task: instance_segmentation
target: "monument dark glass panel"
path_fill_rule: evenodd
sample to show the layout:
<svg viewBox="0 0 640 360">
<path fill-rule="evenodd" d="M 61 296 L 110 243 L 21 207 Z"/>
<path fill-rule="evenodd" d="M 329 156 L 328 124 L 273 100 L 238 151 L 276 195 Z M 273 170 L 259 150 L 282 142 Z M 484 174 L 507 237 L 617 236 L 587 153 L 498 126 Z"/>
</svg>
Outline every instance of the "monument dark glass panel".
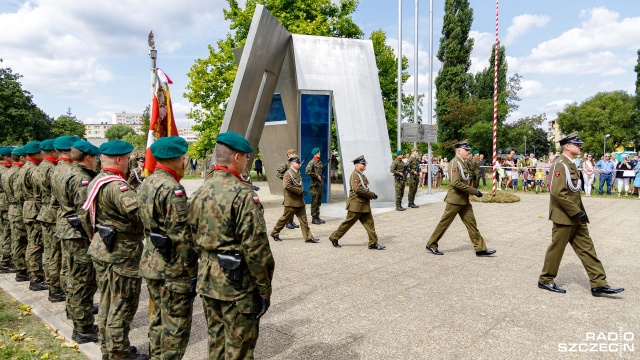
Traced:
<svg viewBox="0 0 640 360">
<path fill-rule="evenodd" d="M 279 94 L 274 94 L 272 100 L 266 119 L 266 123 L 280 121 L 287 121 L 286 116 L 283 105 L 281 95 Z"/>
<path fill-rule="evenodd" d="M 329 188 L 328 173 L 328 161 L 330 153 L 331 98 L 329 94 L 300 94 L 300 151 L 301 159 L 307 159 L 301 168 L 301 173 L 305 190 L 308 194 L 305 197 L 305 202 L 310 204 L 311 198 L 309 189 L 310 181 L 310 177 L 305 174 L 306 166 L 313 157 L 312 150 L 317 146 L 320 150 L 320 159 L 324 166 L 322 175 L 324 182 L 322 204 L 328 201 Z"/>
</svg>

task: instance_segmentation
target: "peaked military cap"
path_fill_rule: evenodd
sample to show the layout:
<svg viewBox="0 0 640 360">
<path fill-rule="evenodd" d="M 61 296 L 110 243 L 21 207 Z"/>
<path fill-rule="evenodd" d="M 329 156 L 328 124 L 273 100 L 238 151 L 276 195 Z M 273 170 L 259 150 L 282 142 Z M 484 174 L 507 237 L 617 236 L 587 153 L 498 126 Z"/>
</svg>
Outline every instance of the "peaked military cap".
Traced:
<svg viewBox="0 0 640 360">
<path fill-rule="evenodd" d="M 26 154 L 24 152 L 22 147 L 17 147 L 12 150 L 11 154 L 17 156 L 25 156 Z"/>
<path fill-rule="evenodd" d="M 1 147 L 0 150 L 0 155 L 7 156 L 7 157 L 12 155 L 12 148 L 10 147 Z"/>
<path fill-rule="evenodd" d="M 47 140 L 43 140 L 40 145 L 40 150 L 43 151 L 51 151 L 55 150 L 54 143 L 55 139 L 45 139 Z"/>
<path fill-rule="evenodd" d="M 74 148 L 86 154 L 96 156 L 100 154 L 99 148 L 89 142 L 84 140 L 81 140 L 76 142 L 71 146 Z"/>
<path fill-rule="evenodd" d="M 224 144 L 237 151 L 249 154 L 253 152 L 253 148 L 252 148 L 247 140 L 242 136 L 235 133 L 231 131 L 226 131 L 228 132 L 218 134 L 216 138 L 216 142 Z"/>
<path fill-rule="evenodd" d="M 116 156 L 123 155 L 127 154 L 133 151 L 133 146 L 125 141 L 117 140 L 114 140 L 103 143 L 100 147 L 99 150 L 101 154 L 112 156 Z"/>
<path fill-rule="evenodd" d="M 62 136 L 55 139 L 53 144 L 55 149 L 58 150 L 68 151 L 73 145 L 73 144 L 81 139 L 76 136 Z"/>
<path fill-rule="evenodd" d="M 316 147 L 312 149 L 311 154 L 314 155 L 315 155 L 315 154 L 320 152 L 320 149 L 317 147 Z"/>
<path fill-rule="evenodd" d="M 419 152 L 419 149 L 414 147 L 415 148 L 412 148 L 411 152 Z"/>
<path fill-rule="evenodd" d="M 187 152 L 188 148 L 188 143 L 182 137 L 176 136 L 172 136 L 168 137 L 163 137 L 155 141 L 150 147 L 151 152 L 153 156 L 157 159 L 168 159 L 179 158 Z"/>
<path fill-rule="evenodd" d="M 360 164 L 358 163 L 365 164 L 366 166 L 367 162 L 362 154 L 360 156 L 353 160 L 354 165 L 355 164 Z"/>
<path fill-rule="evenodd" d="M 471 147 L 469 146 L 467 141 L 461 141 L 455 144 L 454 143 L 454 148 L 460 148 L 468 150 L 468 151 L 471 150 Z"/>
<path fill-rule="evenodd" d="M 570 134 L 564 138 L 560 140 L 559 141 L 560 146 L 565 145 L 570 143 L 576 145 L 581 145 L 585 143 L 579 139 L 577 130 L 575 131 Z"/>
<path fill-rule="evenodd" d="M 23 146 L 23 152 L 27 155 L 36 154 L 40 152 L 40 142 L 38 141 L 31 141 Z"/>
<path fill-rule="evenodd" d="M 403 154 L 403 151 L 401 150 L 397 150 L 395 153 L 396 156 L 399 156 Z"/>
<path fill-rule="evenodd" d="M 299 157 L 297 156 L 293 156 L 288 159 L 289 162 L 294 162 L 301 163 L 301 161 Z"/>
</svg>

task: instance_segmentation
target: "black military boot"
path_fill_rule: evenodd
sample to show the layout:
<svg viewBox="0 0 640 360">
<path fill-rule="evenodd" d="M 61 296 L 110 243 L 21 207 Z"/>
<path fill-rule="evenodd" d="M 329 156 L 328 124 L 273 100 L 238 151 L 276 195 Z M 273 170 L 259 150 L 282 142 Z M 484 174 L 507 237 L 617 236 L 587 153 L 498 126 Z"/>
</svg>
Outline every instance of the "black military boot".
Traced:
<svg viewBox="0 0 640 360">
<path fill-rule="evenodd" d="M 26 272 L 17 272 L 16 274 L 15 281 L 17 282 L 21 282 L 30 281 L 31 279 Z"/>
<path fill-rule="evenodd" d="M 80 332 L 79 332 L 75 329 L 73 330 L 72 339 L 72 340 L 77 342 L 78 344 L 82 344 L 92 342 L 98 342 L 99 339 L 98 334 L 98 329 L 97 325 L 92 325 L 94 326 L 90 329 L 91 330 L 84 333 Z"/>
<path fill-rule="evenodd" d="M 29 290 L 34 291 L 39 291 L 46 290 L 48 289 L 48 285 L 43 282 L 45 281 L 41 280 L 36 280 L 38 281 L 31 281 L 29 285 Z"/>
<path fill-rule="evenodd" d="M 419 206 L 413 203 L 412 203 L 407 206 L 410 208 L 419 208 Z"/>
<path fill-rule="evenodd" d="M 295 229 L 295 224 L 291 221 L 290 221 L 286 223 L 285 227 L 289 229 Z"/>
<path fill-rule="evenodd" d="M 395 210 L 398 211 L 404 211 L 407 209 L 402 207 L 403 206 L 397 206 Z"/>
<path fill-rule="evenodd" d="M 326 222 L 320 218 L 318 216 L 317 219 L 320 223 L 321 224 L 325 224 Z"/>
<path fill-rule="evenodd" d="M 320 225 L 323 223 L 316 217 L 315 216 L 312 220 L 312 224 Z"/>
<path fill-rule="evenodd" d="M 13 266 L 9 264 L 4 264 L 6 265 L 0 265 L 0 274 L 11 273 L 15 273 L 16 271 L 16 270 Z"/>
<path fill-rule="evenodd" d="M 53 303 L 62 302 L 66 300 L 66 296 L 64 292 L 60 292 L 61 293 L 50 294 L 49 293 L 48 300 Z"/>
</svg>

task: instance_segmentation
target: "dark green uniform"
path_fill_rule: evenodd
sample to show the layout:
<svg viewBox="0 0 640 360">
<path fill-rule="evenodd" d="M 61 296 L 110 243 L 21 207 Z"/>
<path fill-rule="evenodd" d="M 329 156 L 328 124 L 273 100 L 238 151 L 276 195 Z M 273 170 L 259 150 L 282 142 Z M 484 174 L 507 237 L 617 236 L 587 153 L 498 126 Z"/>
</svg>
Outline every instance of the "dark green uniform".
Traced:
<svg viewBox="0 0 640 360">
<path fill-rule="evenodd" d="M 51 211 L 56 215 L 56 223 L 54 237 L 52 245 L 54 249 L 51 252 L 60 251 L 60 262 L 53 262 L 52 265 L 53 269 L 50 269 L 50 272 L 59 272 L 61 286 L 63 291 L 66 293 L 66 288 L 69 264 L 66 260 L 70 257 L 69 252 L 65 245 L 61 240 L 58 234 L 58 231 L 63 231 L 68 222 L 61 214 L 59 210 L 59 203 L 58 199 L 67 195 L 64 188 L 55 185 L 61 183 L 61 178 L 70 167 L 72 162 L 71 159 L 65 158 L 59 158 L 58 162 L 51 175 L 51 192 L 52 194 L 50 204 Z"/>
<path fill-rule="evenodd" d="M 271 237 L 278 238 L 281 230 L 283 229 L 286 223 L 292 220 L 294 216 L 297 216 L 299 220 L 302 233 L 305 240 L 309 240 L 313 238 L 308 225 L 305 205 L 303 195 L 302 179 L 299 172 L 292 169 L 289 169 L 285 174 L 283 178 L 284 198 L 283 204 L 284 206 L 284 211 L 271 233 Z"/>
<path fill-rule="evenodd" d="M 368 234 L 368 248 L 376 248 L 378 244 L 378 238 L 375 229 L 374 221 L 371 212 L 370 201 L 377 195 L 370 190 L 368 180 L 363 173 L 356 169 L 352 173 L 349 182 L 350 186 L 349 199 L 348 197 L 346 208 L 348 212 L 346 218 L 333 233 L 328 237 L 332 241 L 337 241 L 342 238 L 351 227 L 359 220 Z"/>
<path fill-rule="evenodd" d="M 11 234 L 10 225 L 8 217 L 9 204 L 8 197 L 2 184 L 2 177 L 8 172 L 11 167 L 11 163 L 8 161 L 0 162 L 0 267 L 7 268 L 13 268 L 11 253 Z"/>
<path fill-rule="evenodd" d="M 469 195 L 475 194 L 477 190 L 469 185 L 470 178 L 469 171 L 466 165 L 466 161 L 457 156 L 451 160 L 449 167 L 449 177 L 450 181 L 448 191 L 444 201 L 447 203 L 441 219 L 427 243 L 428 248 L 438 249 L 438 242 L 444 234 L 457 215 L 459 215 L 467 230 L 476 252 L 487 250 L 485 242 L 477 227 L 475 216 L 474 217 L 472 206 L 469 201 Z"/>
<path fill-rule="evenodd" d="M 322 201 L 323 192 L 324 188 L 324 182 L 322 177 L 323 171 L 323 165 L 320 159 L 316 159 L 315 156 L 308 164 L 305 170 L 306 175 L 310 176 L 310 192 L 312 197 L 310 206 L 311 208 L 311 214 L 313 219 L 319 219 L 320 215 L 320 208 Z"/>
<path fill-rule="evenodd" d="M 415 198 L 417 191 L 419 180 L 420 173 L 421 169 L 420 168 L 420 160 L 418 155 L 410 157 L 407 163 L 408 177 L 409 185 L 408 198 L 408 202 L 410 206 L 415 204 Z"/>
<path fill-rule="evenodd" d="M 51 189 L 51 176 L 57 164 L 57 160 L 46 156 L 34 172 L 34 177 L 33 181 L 38 189 L 38 196 L 41 202 L 40 210 L 36 218 L 39 224 L 41 229 L 44 252 L 43 264 L 46 281 L 49 286 L 49 295 L 63 293 L 61 285 L 60 275 L 61 252 L 59 240 L 54 237 L 56 226 L 56 215 L 51 208 L 50 204 L 52 196 Z"/>
<path fill-rule="evenodd" d="M 190 279 L 196 279 L 197 275 L 198 258 L 194 245 L 190 229 L 187 225 L 187 196 L 184 188 L 168 171 L 156 168 L 153 174 L 143 182 L 138 191 L 138 201 L 140 205 L 140 216 L 144 225 L 145 243 L 140 265 L 140 271 L 146 282 L 153 307 L 149 322 L 150 359 L 182 359 L 189 341 L 195 292 L 190 293 Z M 167 262 L 150 239 L 151 233 L 169 236 L 172 245 Z"/>
<path fill-rule="evenodd" d="M 133 190 L 137 191 L 137 190 L 143 182 L 145 179 L 144 172 L 142 168 L 138 167 L 134 167 L 130 172 L 129 176 L 127 181 Z"/>
<path fill-rule="evenodd" d="M 473 187 L 477 188 L 480 175 L 480 165 L 478 161 L 477 161 L 472 157 L 466 160 L 467 172 L 469 179 L 469 184 L 472 188 Z"/>
<path fill-rule="evenodd" d="M 579 172 L 575 164 L 568 156 L 562 154 L 555 159 L 551 170 L 549 218 L 553 223 L 552 234 L 552 240 L 546 252 L 543 269 L 538 281 L 547 284 L 553 283 L 556 276 L 567 244 L 571 244 L 578 257 L 581 261 L 589 277 L 591 286 L 593 288 L 607 285 L 605 270 L 597 255 L 586 224 L 582 224 L 576 216 L 580 211 L 584 211 L 580 193 Z"/>
<path fill-rule="evenodd" d="M 406 167 L 402 160 L 398 160 L 397 157 L 392 163 L 390 167 L 390 172 L 393 174 L 395 182 L 395 200 L 396 208 L 402 208 L 402 199 L 404 195 L 404 192 L 406 180 L 404 174 Z"/>
<path fill-rule="evenodd" d="M 88 253 L 92 257 L 96 273 L 96 279 L 101 295 L 98 316 L 98 323 L 102 354 L 108 354 L 110 360 L 120 359 L 128 355 L 130 344 L 128 335 L 131 323 L 138 307 L 141 282 L 139 267 L 143 246 L 143 225 L 139 215 L 137 196 L 124 179 L 124 175 L 104 170 L 88 185 L 88 202 L 91 198 L 92 191 L 100 179 L 110 176 L 118 175 L 119 179 L 107 183 L 98 190 L 93 203 L 95 214 L 95 224 L 114 228 L 116 233 L 114 246 L 112 252 L 108 251 L 98 232 L 94 233 Z M 85 214 L 85 224 L 92 224 L 89 209 Z"/>
<path fill-rule="evenodd" d="M 94 171 L 82 165 L 75 163 L 66 170 L 52 186 L 56 193 L 65 195 L 58 199 L 59 205 L 58 216 L 64 220 L 57 229 L 56 235 L 65 246 L 64 262 L 68 265 L 68 274 L 66 282 L 66 304 L 68 317 L 72 320 L 75 331 L 82 333 L 94 333 L 94 317 L 92 313 L 93 297 L 97 290 L 97 286 L 95 272 L 91 258 L 88 254 L 88 250 L 90 243 L 89 235 L 93 232 L 89 225 L 83 231 L 78 227 L 73 227 L 66 218 L 76 216 L 81 217 L 86 216 L 82 206 L 86 202 L 88 185 L 96 175 Z"/>
<path fill-rule="evenodd" d="M 18 182 L 22 184 L 23 208 L 23 220 L 27 230 L 27 234 L 28 244 L 26 250 L 26 263 L 28 272 L 32 282 L 39 283 L 44 281 L 43 254 L 44 250 L 40 225 L 36 220 L 40 210 L 40 200 L 37 195 L 38 190 L 34 181 L 34 173 L 40 162 L 28 156 L 27 161 L 18 174 Z"/>
<path fill-rule="evenodd" d="M 2 179 L 4 188 L 7 195 L 9 204 L 8 217 L 11 226 L 12 246 L 12 259 L 18 275 L 27 275 L 25 257 L 27 245 L 27 231 L 23 219 L 23 207 L 22 186 L 18 179 L 19 170 L 24 165 L 18 162 L 14 162 L 12 167 L 4 173 Z"/>
<path fill-rule="evenodd" d="M 261 310 L 260 299 L 270 299 L 272 290 L 271 286 L 274 269 L 274 262 L 267 236 L 263 208 L 257 195 L 235 175 L 223 169 L 215 171 L 193 195 L 189 207 L 188 223 L 194 235 L 194 241 L 201 254 L 198 272 L 197 293 L 202 295 L 208 328 L 209 348 L 209 359 L 252 359 L 259 332 L 259 321 L 255 317 Z M 217 254 L 239 254 L 242 258 L 240 280 L 235 288 L 225 273 L 230 274 L 229 270 L 223 270 L 220 265 Z"/>
</svg>

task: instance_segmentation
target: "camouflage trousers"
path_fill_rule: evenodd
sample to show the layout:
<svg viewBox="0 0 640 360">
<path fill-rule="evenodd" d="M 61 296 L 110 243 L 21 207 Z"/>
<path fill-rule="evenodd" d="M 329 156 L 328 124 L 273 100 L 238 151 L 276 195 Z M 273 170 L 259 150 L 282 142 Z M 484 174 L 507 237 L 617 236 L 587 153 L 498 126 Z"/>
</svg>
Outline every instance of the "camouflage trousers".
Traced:
<svg viewBox="0 0 640 360">
<path fill-rule="evenodd" d="M 419 176 L 415 175 L 411 175 L 410 177 L 409 175 L 409 182 L 408 199 L 408 203 L 410 204 L 414 204 L 415 198 L 417 191 L 419 180 Z"/>
<path fill-rule="evenodd" d="M 64 239 L 63 241 L 67 250 L 68 259 L 65 259 L 69 267 L 68 278 L 66 281 L 66 307 L 67 315 L 72 321 L 75 329 L 80 333 L 92 332 L 94 321 L 94 317 L 92 313 L 93 299 L 97 290 L 97 286 L 93 262 L 87 252 L 89 245 L 89 239 Z"/>
<path fill-rule="evenodd" d="M 44 281 L 43 254 L 44 248 L 42 239 L 41 224 L 32 219 L 25 220 L 27 232 L 28 244 L 26 250 L 26 264 L 29 275 L 34 282 Z"/>
<path fill-rule="evenodd" d="M 149 333 L 150 349 L 149 354 L 151 359 L 180 359 L 184 356 L 190 336 L 194 298 L 188 294 L 189 286 L 188 278 L 183 279 L 159 280 L 145 279 L 147 284 L 153 311 L 150 316 L 149 327 Z"/>
<path fill-rule="evenodd" d="M 53 294 L 62 293 L 64 286 L 64 279 L 61 279 L 60 272 L 62 258 L 61 245 L 60 239 L 54 235 L 55 231 L 55 224 L 40 222 L 42 233 L 42 240 L 44 247 L 44 255 L 43 264 L 45 276 L 45 279 L 49 286 L 49 293 Z"/>
<path fill-rule="evenodd" d="M 254 299 L 248 294 L 249 299 L 238 300 L 234 301 L 224 301 L 202 296 L 205 316 L 207 321 L 208 331 L 209 359 L 253 359 L 255 346 L 259 335 L 259 320 L 255 319 L 260 309 L 259 301 Z"/>
<path fill-rule="evenodd" d="M 126 357 L 129 353 L 130 342 L 129 337 L 130 326 L 138 307 L 141 287 L 141 277 L 125 277 L 114 270 L 114 264 L 93 259 L 98 287 L 100 291 L 100 301 L 97 322 L 99 329 L 99 337 L 102 353 L 108 355 L 109 360 L 118 360 Z"/>
<path fill-rule="evenodd" d="M 396 179 L 395 182 L 395 201 L 396 207 L 400 207 L 402 203 L 402 199 L 404 195 L 405 185 L 405 181 L 404 179 L 400 180 Z"/>
<path fill-rule="evenodd" d="M 60 265 L 60 284 L 63 292 L 67 293 L 67 286 L 69 275 L 69 264 L 68 259 L 70 258 L 69 251 L 69 247 L 68 243 L 67 243 L 56 236 L 56 239 L 60 247 L 61 258 Z"/>
<path fill-rule="evenodd" d="M 11 236 L 10 223 L 8 219 L 8 211 L 1 211 L 0 214 L 0 265 L 8 266 L 12 266 L 11 247 Z"/>
<path fill-rule="evenodd" d="M 312 218 L 319 218 L 320 214 L 320 208 L 322 201 L 323 191 L 323 187 L 319 186 L 312 186 L 314 187 L 310 187 L 311 199 L 311 205 L 310 203 L 311 210 L 311 214 Z"/>
<path fill-rule="evenodd" d="M 9 214 L 9 219 L 11 226 L 12 246 L 11 244 L 13 264 L 18 273 L 25 274 L 26 272 L 26 266 L 25 257 L 28 240 L 27 239 L 27 234 L 21 213 L 22 213 L 22 209 L 15 205 L 10 205 Z"/>
</svg>

